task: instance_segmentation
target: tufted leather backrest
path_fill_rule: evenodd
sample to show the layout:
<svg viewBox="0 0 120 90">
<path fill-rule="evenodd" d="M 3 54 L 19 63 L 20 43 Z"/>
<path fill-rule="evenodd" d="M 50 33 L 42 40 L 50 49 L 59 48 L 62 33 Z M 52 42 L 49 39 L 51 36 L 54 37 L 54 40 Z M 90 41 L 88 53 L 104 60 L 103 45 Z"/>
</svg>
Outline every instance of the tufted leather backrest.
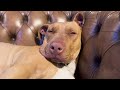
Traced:
<svg viewBox="0 0 120 90">
<path fill-rule="evenodd" d="M 78 67 L 76 71 L 78 79 L 79 78 L 88 78 L 86 79 L 95 78 L 101 78 L 99 79 L 108 78 L 120 78 L 120 60 L 119 56 L 120 52 L 120 15 L 119 11 L 88 11 L 86 12 L 85 13 L 85 22 L 83 27 L 82 38 L 82 49 L 79 58 Z"/>
<path fill-rule="evenodd" d="M 39 29 L 42 25 L 47 23 L 48 22 L 47 19 L 47 15 L 42 11 L 1 11 L 0 14 L 0 42 L 4 42 L 20 45 L 35 45 L 39 44 L 37 42 L 38 39 L 37 38 L 38 35 L 37 34 Z"/>
<path fill-rule="evenodd" d="M 70 11 L 0 11 L 0 42 L 4 42 L 20 45 L 27 45 L 29 46 L 38 45 L 40 44 L 40 40 L 38 38 L 38 31 L 43 24 L 51 23 L 56 22 L 60 20 L 67 21 L 68 19 L 68 18 Z"/>
</svg>

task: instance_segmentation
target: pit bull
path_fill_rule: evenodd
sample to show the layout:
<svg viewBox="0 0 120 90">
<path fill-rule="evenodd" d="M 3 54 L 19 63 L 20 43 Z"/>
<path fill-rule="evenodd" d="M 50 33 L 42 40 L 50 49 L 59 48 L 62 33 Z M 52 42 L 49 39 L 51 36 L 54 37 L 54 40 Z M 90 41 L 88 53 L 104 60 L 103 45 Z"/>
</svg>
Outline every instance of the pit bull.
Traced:
<svg viewBox="0 0 120 90">
<path fill-rule="evenodd" d="M 83 20 L 83 16 L 79 13 L 77 13 L 71 22 L 58 22 L 50 24 L 43 25 L 40 29 L 39 32 L 39 38 L 41 38 L 43 34 L 45 36 L 44 41 L 42 45 L 40 46 L 22 46 L 5 43 L 0 42 L 0 78 L 3 79 L 74 79 L 74 73 L 76 65 L 76 59 L 80 51 L 81 47 L 81 37 L 82 27 L 81 27 Z"/>
</svg>

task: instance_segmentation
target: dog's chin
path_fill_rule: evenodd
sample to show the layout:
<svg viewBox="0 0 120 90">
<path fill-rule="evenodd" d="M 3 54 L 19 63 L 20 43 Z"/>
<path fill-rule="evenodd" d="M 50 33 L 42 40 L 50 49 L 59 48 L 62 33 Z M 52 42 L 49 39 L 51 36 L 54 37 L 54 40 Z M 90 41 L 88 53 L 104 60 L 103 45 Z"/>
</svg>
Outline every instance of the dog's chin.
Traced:
<svg viewBox="0 0 120 90">
<path fill-rule="evenodd" d="M 62 56 L 56 56 L 52 55 L 48 52 L 45 51 L 47 50 L 42 51 L 41 49 L 40 52 L 47 60 L 48 60 L 54 63 L 63 64 L 68 64 L 70 62 L 67 62 L 67 58 L 63 58 Z"/>
<path fill-rule="evenodd" d="M 51 61 L 55 63 L 62 64 L 66 64 L 63 59 L 54 58 L 50 58 Z"/>
</svg>

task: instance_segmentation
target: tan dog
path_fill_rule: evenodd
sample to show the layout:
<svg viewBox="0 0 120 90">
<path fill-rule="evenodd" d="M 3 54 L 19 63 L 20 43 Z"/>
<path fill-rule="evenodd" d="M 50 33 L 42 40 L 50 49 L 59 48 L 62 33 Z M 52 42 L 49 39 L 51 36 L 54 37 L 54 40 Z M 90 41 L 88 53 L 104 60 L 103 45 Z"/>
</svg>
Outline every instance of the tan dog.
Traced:
<svg viewBox="0 0 120 90">
<path fill-rule="evenodd" d="M 79 25 L 83 17 L 81 17 L 83 16 L 79 13 L 75 16 L 74 21 L 68 22 L 64 22 L 60 23 L 60 22 L 42 26 L 40 31 L 41 35 L 45 34 L 45 38 L 42 46 L 22 46 L 14 45 L 6 43 L 0 43 L 0 78 L 19 79 L 23 79 L 27 78 L 32 79 L 74 79 L 73 73 L 74 75 L 75 65 L 75 61 L 78 55 L 81 48 L 81 29 L 82 29 Z M 72 67 L 74 70 L 71 72 L 69 71 Z M 69 65 L 65 66 L 64 65 L 68 64 Z M 59 66 L 63 66 L 63 67 L 59 67 Z"/>
</svg>

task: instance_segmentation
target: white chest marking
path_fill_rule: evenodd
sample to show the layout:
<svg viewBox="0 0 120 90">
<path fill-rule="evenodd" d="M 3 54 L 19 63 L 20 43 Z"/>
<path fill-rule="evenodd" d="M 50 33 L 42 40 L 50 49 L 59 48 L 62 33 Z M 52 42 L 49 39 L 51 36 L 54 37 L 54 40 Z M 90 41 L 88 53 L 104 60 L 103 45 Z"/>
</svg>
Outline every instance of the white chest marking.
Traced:
<svg viewBox="0 0 120 90">
<path fill-rule="evenodd" d="M 74 62 L 72 62 L 67 66 L 62 67 L 64 68 L 58 68 L 58 70 L 55 75 L 54 75 L 52 79 L 76 79 L 74 78 L 74 74 L 76 67 L 75 60 L 72 61 Z"/>
</svg>

